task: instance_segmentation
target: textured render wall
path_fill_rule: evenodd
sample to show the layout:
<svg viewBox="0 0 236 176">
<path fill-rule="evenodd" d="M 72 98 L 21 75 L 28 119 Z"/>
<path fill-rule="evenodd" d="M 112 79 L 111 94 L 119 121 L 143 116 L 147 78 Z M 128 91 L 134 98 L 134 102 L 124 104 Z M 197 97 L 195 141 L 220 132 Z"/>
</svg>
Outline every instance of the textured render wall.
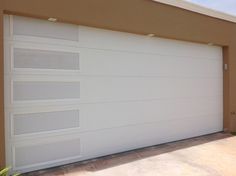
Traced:
<svg viewBox="0 0 236 176">
<path fill-rule="evenodd" d="M 0 140 L 0 166 L 4 165 L 4 144 L 3 140 L 4 136 L 4 130 L 3 85 L 3 61 L 2 10 L 6 13 L 28 16 L 47 19 L 49 17 L 56 17 L 60 21 L 114 30 L 142 34 L 154 33 L 158 36 L 168 38 L 182 40 L 205 43 L 213 43 L 219 45 L 224 46 L 224 62 L 229 64 L 229 70 L 224 73 L 224 128 L 232 131 L 236 131 L 236 115 L 231 112 L 236 112 L 236 28 L 236 24 L 229 22 L 209 17 L 185 10 L 154 2 L 150 0 L 76 0 L 40 0 L 36 1 L 28 0 L 0 0 Z"/>
<path fill-rule="evenodd" d="M 228 103 L 228 116 L 224 117 L 229 120 L 229 126 L 230 131 L 236 131 L 236 114 L 235 116 L 236 110 L 236 25 L 234 26 L 234 30 L 231 34 L 231 39 L 232 39 L 229 45 L 229 58 L 228 56 L 229 62 L 228 83 L 229 84 L 228 89 L 227 89 L 223 92 L 226 94 L 228 94 L 228 101 L 225 103 Z M 227 112 L 227 109 L 226 110 Z"/>
</svg>

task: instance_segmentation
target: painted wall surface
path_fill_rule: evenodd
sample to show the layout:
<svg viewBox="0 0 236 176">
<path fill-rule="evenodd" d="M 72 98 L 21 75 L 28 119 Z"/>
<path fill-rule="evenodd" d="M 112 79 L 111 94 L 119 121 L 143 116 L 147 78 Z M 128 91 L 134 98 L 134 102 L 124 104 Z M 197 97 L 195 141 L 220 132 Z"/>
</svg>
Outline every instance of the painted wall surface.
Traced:
<svg viewBox="0 0 236 176">
<path fill-rule="evenodd" d="M 213 43 L 219 45 L 224 46 L 224 62 L 229 64 L 229 70 L 225 72 L 224 77 L 224 126 L 225 130 L 236 131 L 236 115 L 232 112 L 236 111 L 236 34 L 236 24 L 234 23 L 210 17 L 185 10 L 170 6 L 154 2 L 150 0 L 92 0 L 42 0 L 38 1 L 26 0 L 0 0 L 0 140 L 0 166 L 4 166 L 4 129 L 3 86 L 3 36 L 2 32 L 3 28 L 2 22 L 3 16 L 3 10 L 5 13 L 12 14 L 21 15 L 46 19 L 50 17 L 55 17 L 60 21 L 77 24 L 126 32 L 141 34 L 147 34 L 152 33 L 157 36 L 174 39 L 205 43 Z"/>
</svg>

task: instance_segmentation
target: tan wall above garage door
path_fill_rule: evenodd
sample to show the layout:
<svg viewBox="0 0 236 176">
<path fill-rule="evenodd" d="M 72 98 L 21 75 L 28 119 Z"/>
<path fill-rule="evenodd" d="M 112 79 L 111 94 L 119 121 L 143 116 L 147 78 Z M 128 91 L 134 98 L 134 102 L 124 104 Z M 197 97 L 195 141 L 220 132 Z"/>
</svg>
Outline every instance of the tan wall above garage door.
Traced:
<svg viewBox="0 0 236 176">
<path fill-rule="evenodd" d="M 49 0 L 34 1 L 30 0 L 0 0 L 0 65 L 0 72 L 1 76 L 0 81 L 0 125 L 0 139 L 4 138 L 4 126 L 3 119 L 4 119 L 3 106 L 3 36 L 2 32 L 3 26 L 2 22 L 3 12 L 8 13 L 42 18 L 46 19 L 50 17 L 55 17 L 60 21 L 89 26 L 127 32 L 141 34 L 147 34 L 151 33 L 162 37 L 204 43 L 213 43 L 219 45 L 224 46 L 224 62 L 229 64 L 229 70 L 225 72 L 224 77 L 224 128 L 232 131 L 236 130 L 235 117 L 232 112 L 234 112 L 236 108 L 236 54 L 236 39 L 235 35 L 236 31 L 236 24 L 229 22 L 209 17 L 174 7 L 157 3 L 150 0 L 93 0 Z M 4 165 L 4 140 L 1 140 L 0 151 L 0 166 Z"/>
</svg>

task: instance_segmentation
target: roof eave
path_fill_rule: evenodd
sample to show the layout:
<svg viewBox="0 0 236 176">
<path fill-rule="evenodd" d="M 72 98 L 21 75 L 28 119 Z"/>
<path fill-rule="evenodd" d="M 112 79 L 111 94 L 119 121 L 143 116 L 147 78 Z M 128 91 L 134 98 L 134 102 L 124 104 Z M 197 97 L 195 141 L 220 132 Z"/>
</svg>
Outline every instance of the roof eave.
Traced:
<svg viewBox="0 0 236 176">
<path fill-rule="evenodd" d="M 215 10 L 205 7 L 189 2 L 188 2 L 184 0 L 151 0 L 153 1 L 169 5 L 173 6 L 187 10 L 201 14 L 212 17 L 235 23 L 236 23 L 236 16 L 235 16 L 228 14 Z"/>
</svg>

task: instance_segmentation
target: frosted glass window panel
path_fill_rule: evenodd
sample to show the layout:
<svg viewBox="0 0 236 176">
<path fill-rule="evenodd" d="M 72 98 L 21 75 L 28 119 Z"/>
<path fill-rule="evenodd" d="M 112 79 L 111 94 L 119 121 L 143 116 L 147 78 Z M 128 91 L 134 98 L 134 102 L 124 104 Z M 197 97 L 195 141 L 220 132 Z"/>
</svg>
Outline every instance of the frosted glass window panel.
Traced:
<svg viewBox="0 0 236 176">
<path fill-rule="evenodd" d="M 56 22 L 52 22 L 45 20 L 35 19 L 26 17 L 14 16 L 13 19 L 13 34 L 16 35 L 21 35 L 39 37 L 68 40 L 73 41 L 78 41 L 78 26 L 76 25 L 62 23 Z"/>
<path fill-rule="evenodd" d="M 72 139 L 68 140 L 68 139 L 64 141 L 59 141 L 34 145 L 25 146 L 17 147 L 15 149 L 16 167 L 21 167 L 34 164 L 38 164 L 42 163 L 51 162 L 55 160 L 64 159 L 71 157 L 79 156 L 81 152 L 80 151 L 80 140 L 78 139 Z"/>
<path fill-rule="evenodd" d="M 67 111 L 47 112 L 32 113 L 24 114 L 16 114 L 13 116 L 14 128 L 14 134 L 17 135 L 32 133 L 43 132 L 48 131 L 65 129 L 70 128 L 74 128 L 79 126 L 79 110 L 67 110 Z"/>
<path fill-rule="evenodd" d="M 80 97 L 80 83 L 78 82 L 37 82 L 31 81 L 33 82 L 26 82 L 24 81 L 20 82 L 17 81 L 13 82 L 13 100 L 18 101 L 36 100 L 65 99 L 79 99 Z"/>
<path fill-rule="evenodd" d="M 52 69 L 73 70 L 79 70 L 79 53 L 74 53 L 55 51 L 36 50 L 34 49 L 23 49 L 15 48 L 14 51 L 14 68 L 22 68 L 43 69 Z"/>
</svg>

